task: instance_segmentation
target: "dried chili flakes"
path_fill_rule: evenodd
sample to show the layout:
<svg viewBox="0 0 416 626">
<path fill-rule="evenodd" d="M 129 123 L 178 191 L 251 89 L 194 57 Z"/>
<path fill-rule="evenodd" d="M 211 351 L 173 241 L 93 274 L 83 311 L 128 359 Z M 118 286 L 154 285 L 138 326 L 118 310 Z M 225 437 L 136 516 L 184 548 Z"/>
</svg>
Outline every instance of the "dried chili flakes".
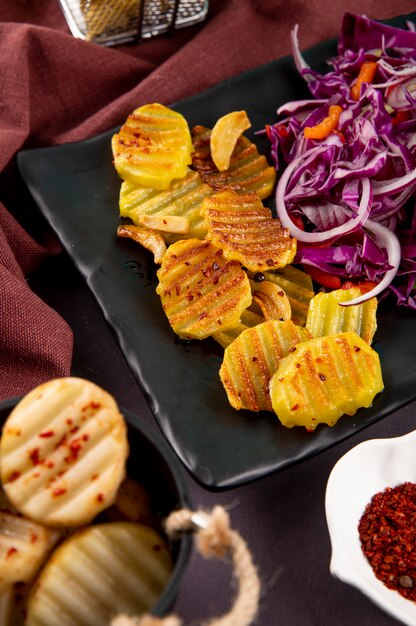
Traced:
<svg viewBox="0 0 416 626">
<path fill-rule="evenodd" d="M 373 496 L 370 503 L 366 507 L 358 526 L 362 550 L 367 558 L 375 574 L 388 588 L 396 590 L 405 598 L 416 601 L 416 484 L 407 482 L 393 488 L 389 487 Z"/>
</svg>

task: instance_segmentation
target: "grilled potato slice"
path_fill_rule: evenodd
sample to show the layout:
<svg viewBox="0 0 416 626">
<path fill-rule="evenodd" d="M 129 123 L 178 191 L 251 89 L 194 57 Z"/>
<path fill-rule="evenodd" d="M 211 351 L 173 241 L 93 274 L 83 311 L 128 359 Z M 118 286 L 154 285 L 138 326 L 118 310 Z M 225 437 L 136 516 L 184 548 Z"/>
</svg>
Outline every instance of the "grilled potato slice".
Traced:
<svg viewBox="0 0 416 626">
<path fill-rule="evenodd" d="M 203 202 L 201 211 L 205 219 L 208 231 L 207 236 L 214 244 L 222 249 L 224 255 L 227 259 L 240 261 L 243 265 L 254 272 L 281 267 L 291 263 L 296 253 L 296 240 L 291 237 L 289 231 L 283 228 L 279 220 L 273 218 L 270 210 L 263 205 L 259 197 L 255 193 L 238 194 L 231 190 L 226 190 L 205 198 Z"/>
<path fill-rule="evenodd" d="M 108 626 L 117 614 L 138 615 L 148 611 L 155 603 L 164 589 L 172 571 L 172 560 L 166 543 L 158 533 L 145 525 L 128 522 L 115 522 L 94 525 L 77 532 L 58 547 L 43 569 L 33 588 L 27 607 L 26 626 L 81 626 Z"/>
<path fill-rule="evenodd" d="M 42 524 L 54 526 L 76 526 L 90 522 L 99 512 L 113 503 L 119 486 L 125 476 L 125 462 L 128 454 L 127 431 L 124 420 L 112 396 L 93 383 L 79 378 L 67 377 L 52 380 L 35 388 L 18 403 L 6 420 L 0 444 L 0 468 L 1 478 L 7 497 L 17 510 L 29 518 Z"/>
<path fill-rule="evenodd" d="M 135 225 L 143 225 L 148 218 L 156 218 L 160 216 L 176 216 L 188 219 L 189 226 L 186 237 L 172 233 L 161 233 L 166 243 L 172 243 L 180 239 L 196 237 L 202 239 L 206 236 L 206 229 L 204 219 L 200 213 L 202 202 L 205 197 L 214 193 L 213 189 L 203 181 L 197 172 L 189 170 L 184 178 L 172 182 L 168 189 L 163 191 L 152 189 L 126 182 L 122 183 L 120 192 L 119 205 L 121 217 L 130 218 Z"/>
<path fill-rule="evenodd" d="M 162 305 L 172 328 L 181 337 L 187 339 L 203 339 L 220 330 L 224 330 L 237 324 L 242 313 L 251 303 L 251 291 L 248 277 L 237 261 L 226 261 L 221 251 L 209 242 L 194 238 L 173 243 L 168 249 L 157 273 L 159 281 L 156 291 L 161 297 Z"/>
<path fill-rule="evenodd" d="M 138 226 L 134 224 L 126 224 L 118 226 L 117 230 L 117 235 L 120 237 L 129 238 L 136 242 L 143 247 L 148 250 L 153 254 L 155 263 L 160 264 L 167 248 L 164 240 L 161 234 L 155 232 L 147 228 Z"/>
<path fill-rule="evenodd" d="M 244 131 L 251 127 L 251 123 L 247 115 L 246 111 L 233 111 L 218 119 L 212 130 L 210 138 L 210 147 L 212 159 L 219 171 L 224 171 L 229 168 L 231 156 L 235 148 L 237 141 Z"/>
<path fill-rule="evenodd" d="M 270 383 L 270 391 L 273 408 L 282 424 L 288 427 L 303 426 L 309 431 L 313 431 L 319 423 L 324 423 L 333 426 L 343 414 L 354 415 L 360 407 L 368 408 L 376 395 L 383 390 L 383 380 L 378 354 L 360 337 L 354 331 L 312 339 L 299 344 L 292 353 L 280 361 L 279 366 Z"/>
<path fill-rule="evenodd" d="M 291 318 L 294 323 L 298 325 L 305 326 L 310 301 L 315 296 L 312 280 L 309 274 L 291 265 L 271 271 L 266 271 L 259 274 L 249 273 L 249 275 L 254 281 L 267 280 L 275 283 L 284 291 L 288 298 L 291 308 Z"/>
<path fill-rule="evenodd" d="M 221 173 L 212 160 L 210 145 L 211 130 L 202 126 L 196 126 L 191 130 L 194 147 L 194 152 L 192 156 L 192 168 L 199 172 L 203 180 L 216 191 L 220 191 L 226 188 L 230 188 L 237 192 L 255 192 L 262 199 L 267 198 L 273 191 L 276 179 L 276 172 L 274 167 L 270 166 L 264 156 L 260 155 L 255 144 L 243 135 L 238 139 L 231 157 L 228 169 Z"/>
<path fill-rule="evenodd" d="M 114 165 L 120 177 L 133 183 L 157 189 L 167 189 L 173 180 L 184 177 L 192 161 L 191 156 L 193 150 L 191 136 L 187 122 L 181 114 L 161 104 L 153 103 L 138 108 L 129 116 L 119 131 L 112 137 L 112 148 Z"/>
<path fill-rule="evenodd" d="M 17 582 L 27 582 L 32 580 L 52 549 L 59 537 L 59 533 L 55 530 L 43 526 L 16 514 L 5 511 L 0 511 L 0 594 L 6 591 L 8 587 Z"/>
<path fill-rule="evenodd" d="M 243 331 L 225 350 L 223 360 L 220 370 L 220 377 L 231 406 L 236 409 L 246 409 L 257 412 L 262 410 L 273 411 L 269 391 L 270 379 L 276 371 L 280 360 L 291 352 L 299 342 L 311 337 L 310 333 L 305 328 L 297 326 L 290 321 L 282 321 L 270 320 Z"/>
<path fill-rule="evenodd" d="M 360 304 L 349 306 L 340 306 L 340 302 L 346 302 L 361 295 L 360 288 L 356 288 L 334 290 L 328 293 L 319 293 L 310 301 L 306 324 L 312 335 L 316 337 L 350 331 L 354 331 L 364 339 L 367 343 L 371 345 L 377 326 L 377 319 L 376 315 L 378 303 L 375 297 Z"/>
</svg>

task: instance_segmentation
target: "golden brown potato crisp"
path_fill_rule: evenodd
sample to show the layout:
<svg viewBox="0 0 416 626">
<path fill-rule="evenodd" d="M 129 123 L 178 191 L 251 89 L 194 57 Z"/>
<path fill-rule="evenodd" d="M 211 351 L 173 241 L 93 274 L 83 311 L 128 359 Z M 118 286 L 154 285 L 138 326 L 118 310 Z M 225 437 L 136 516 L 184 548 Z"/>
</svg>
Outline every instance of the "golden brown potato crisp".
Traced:
<svg viewBox="0 0 416 626">
<path fill-rule="evenodd" d="M 270 387 L 273 409 L 282 423 L 287 427 L 304 426 L 308 431 L 313 431 L 319 423 L 325 423 L 332 427 L 343 414 L 352 415 L 361 407 L 369 408 L 376 394 L 383 390 L 383 382 L 378 354 L 360 337 L 354 331 L 316 338 L 298 344 L 288 357 L 281 360 L 277 371 L 271 380 Z"/>
<path fill-rule="evenodd" d="M 264 207 L 259 197 L 255 193 L 239 194 L 231 190 L 226 190 L 208 197 L 202 203 L 202 213 L 205 219 L 208 232 L 207 236 L 214 244 L 222 249 L 226 258 L 240 261 L 244 267 L 255 272 L 282 267 L 292 262 L 296 252 L 296 240 L 291 237 L 289 231 L 283 228 L 279 220 L 272 217 L 270 209 Z"/>
<path fill-rule="evenodd" d="M 115 499 L 118 488 L 125 475 L 125 465 L 128 449 L 126 424 L 113 397 L 94 383 L 80 378 L 69 377 L 55 379 L 37 387 L 24 397 L 11 412 L 5 423 L 0 445 L 0 464 L 1 478 L 6 495 L 19 512 L 40 523 L 53 526 L 76 526 L 88 523 L 101 511 L 112 504 Z"/>
<path fill-rule="evenodd" d="M 238 192 L 255 192 L 262 199 L 267 198 L 273 191 L 276 179 L 276 173 L 275 168 L 269 165 L 265 156 L 259 154 L 256 145 L 243 135 L 239 138 L 230 159 L 228 169 L 220 172 L 213 162 L 210 147 L 211 130 L 202 126 L 196 126 L 191 130 L 194 149 L 192 157 L 192 167 L 199 172 L 203 180 L 215 190 L 220 191 L 226 188 L 230 188 Z"/>
<path fill-rule="evenodd" d="M 226 391 L 230 404 L 236 409 L 246 409 L 257 412 L 262 410 L 273 411 L 269 391 L 269 381 L 278 368 L 279 361 L 289 353 L 299 342 L 311 337 L 310 333 L 302 327 L 297 326 L 290 321 L 278 321 L 270 320 L 243 331 L 225 350 L 222 364 L 220 370 L 220 377 Z"/>
<path fill-rule="evenodd" d="M 207 241 L 203 241 L 194 238 L 177 242 L 170 246 L 163 258 L 161 266 L 157 273 L 159 281 L 156 291 L 160 295 L 163 307 L 172 328 L 180 337 L 188 339 L 203 339 L 218 331 L 231 327 L 237 323 L 243 311 L 250 305 L 252 299 L 249 279 L 238 261 L 227 261 L 220 250 Z"/>
</svg>

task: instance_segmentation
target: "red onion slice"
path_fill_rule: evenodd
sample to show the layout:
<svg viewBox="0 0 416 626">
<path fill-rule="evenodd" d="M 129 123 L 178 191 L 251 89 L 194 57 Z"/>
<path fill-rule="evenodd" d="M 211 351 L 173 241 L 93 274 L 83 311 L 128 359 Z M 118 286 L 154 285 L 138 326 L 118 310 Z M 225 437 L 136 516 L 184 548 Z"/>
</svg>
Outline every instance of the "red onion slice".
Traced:
<svg viewBox="0 0 416 626">
<path fill-rule="evenodd" d="M 322 151 L 322 147 L 310 149 L 295 159 L 287 166 L 280 179 L 276 191 L 276 206 L 277 214 L 283 227 L 288 229 L 291 235 L 300 241 L 310 243 L 320 243 L 332 240 L 340 236 L 357 230 L 366 223 L 370 210 L 372 192 L 370 182 L 368 178 L 361 178 L 362 189 L 361 198 L 357 213 L 353 218 L 342 224 L 329 229 L 323 232 L 318 232 L 310 233 L 302 230 L 293 223 L 288 212 L 286 207 L 285 196 L 286 189 L 293 172 L 301 165 L 306 166 L 305 161 L 312 161 L 318 152 Z"/>
<path fill-rule="evenodd" d="M 370 291 L 360 296 L 349 301 L 340 303 L 341 306 L 350 306 L 362 303 L 377 295 L 386 289 L 392 281 L 396 275 L 400 264 L 401 256 L 401 247 L 398 239 L 394 232 L 390 230 L 381 224 L 372 220 L 367 220 L 365 227 L 375 236 L 378 246 L 387 250 L 388 263 L 392 267 L 385 274 L 382 280 Z"/>
<path fill-rule="evenodd" d="M 414 170 L 403 176 L 398 178 L 392 179 L 386 182 L 381 183 L 376 180 L 373 186 L 373 194 L 378 197 L 383 196 L 390 195 L 404 190 L 411 184 L 416 182 L 416 168 Z"/>
</svg>

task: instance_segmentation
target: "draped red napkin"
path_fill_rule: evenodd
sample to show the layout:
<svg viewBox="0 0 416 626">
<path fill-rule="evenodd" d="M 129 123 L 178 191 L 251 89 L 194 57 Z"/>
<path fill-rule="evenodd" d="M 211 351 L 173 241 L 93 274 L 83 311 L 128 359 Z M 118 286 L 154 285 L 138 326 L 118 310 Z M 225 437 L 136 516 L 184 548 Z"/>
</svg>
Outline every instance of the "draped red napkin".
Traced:
<svg viewBox="0 0 416 626">
<path fill-rule="evenodd" d="M 337 35 L 344 11 L 363 13 L 378 20 L 414 11 L 414 0 L 350 0 L 347 8 L 343 0 L 290 0 L 211 0 L 208 17 L 203 23 L 132 46 L 107 48 L 77 40 L 71 36 L 57 0 L 2 0 L 0 8 L 0 81 L 1 87 L 0 150 L 0 214 L 0 399 L 22 394 L 49 378 L 71 373 L 72 333 L 66 322 L 31 291 L 26 280 L 48 255 L 57 254 L 61 251 L 59 243 L 51 238 L 37 238 L 25 231 L 12 215 L 7 199 L 18 193 L 16 178 L 12 175 L 15 155 L 19 150 L 83 139 L 111 128 L 121 123 L 130 111 L 146 102 L 156 101 L 168 104 L 204 90 L 215 83 L 290 52 L 289 33 L 295 23 L 299 23 L 300 45 L 304 48 Z"/>
</svg>

